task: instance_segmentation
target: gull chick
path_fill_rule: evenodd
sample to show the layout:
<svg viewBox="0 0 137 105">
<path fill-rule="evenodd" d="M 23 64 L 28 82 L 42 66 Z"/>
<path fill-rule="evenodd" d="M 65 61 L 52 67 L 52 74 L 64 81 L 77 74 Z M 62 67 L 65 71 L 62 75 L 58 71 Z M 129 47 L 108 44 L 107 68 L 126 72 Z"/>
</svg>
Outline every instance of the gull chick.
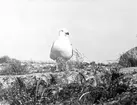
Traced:
<svg viewBox="0 0 137 105">
<path fill-rule="evenodd" d="M 59 35 L 57 40 L 53 43 L 50 53 L 50 58 L 53 60 L 55 60 L 57 65 L 56 64 L 56 68 L 57 72 L 59 68 L 58 69 L 59 63 L 65 63 L 65 68 L 66 66 L 66 62 L 73 56 L 73 52 L 72 45 L 70 42 L 69 37 L 68 39 L 69 34 L 68 30 L 64 28 L 59 30 Z"/>
</svg>

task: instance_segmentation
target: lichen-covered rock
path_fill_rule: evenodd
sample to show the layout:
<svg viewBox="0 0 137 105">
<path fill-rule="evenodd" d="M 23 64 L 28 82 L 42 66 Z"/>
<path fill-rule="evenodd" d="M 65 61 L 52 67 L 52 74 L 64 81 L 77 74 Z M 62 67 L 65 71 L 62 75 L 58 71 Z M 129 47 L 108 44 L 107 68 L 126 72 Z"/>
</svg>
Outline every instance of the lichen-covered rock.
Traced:
<svg viewBox="0 0 137 105">
<path fill-rule="evenodd" d="M 130 67 L 128 68 L 122 68 L 119 70 L 119 74 L 120 73 L 124 74 L 123 80 L 124 82 L 130 84 L 128 85 L 137 87 L 137 67 Z"/>
<path fill-rule="evenodd" d="M 51 73 L 52 72 L 44 73 L 37 73 L 22 75 L 15 75 L 9 76 L 11 75 L 0 76 L 0 89 L 5 89 L 10 88 L 15 81 L 17 77 L 22 78 L 20 79 L 24 79 L 23 80 L 27 87 L 28 86 L 32 86 L 36 81 L 37 80 L 44 80 L 47 84 L 48 85 L 52 83 L 50 83 L 53 75 L 53 78 L 55 78 L 56 84 L 68 84 L 72 83 L 77 82 L 79 81 L 76 81 L 76 77 L 79 73 L 74 71 L 70 72 L 69 71 L 67 72 Z M 88 76 L 86 77 L 84 78 L 88 78 Z M 90 76 L 92 75 L 88 75 Z"/>
<path fill-rule="evenodd" d="M 137 47 L 135 47 L 131 49 L 126 52 L 120 56 L 119 63 L 121 65 L 125 67 L 136 67 L 137 65 Z"/>
</svg>

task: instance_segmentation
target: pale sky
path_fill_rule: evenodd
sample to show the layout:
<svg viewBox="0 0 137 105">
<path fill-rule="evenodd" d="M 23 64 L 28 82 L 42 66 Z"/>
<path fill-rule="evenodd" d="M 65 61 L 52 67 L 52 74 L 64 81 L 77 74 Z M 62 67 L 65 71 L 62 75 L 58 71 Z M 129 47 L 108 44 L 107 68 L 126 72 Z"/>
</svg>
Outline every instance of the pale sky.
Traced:
<svg viewBox="0 0 137 105">
<path fill-rule="evenodd" d="M 15 58 L 21 60 L 34 60 L 47 61 L 51 60 L 49 57 L 50 50 L 53 42 L 58 36 L 58 29 L 63 28 L 67 28 L 70 33 L 70 40 L 74 48 L 78 49 L 82 53 L 91 61 L 101 62 L 105 62 L 109 60 L 114 60 L 118 59 L 121 54 L 133 47 L 137 46 L 137 0 L 1 0 L 0 3 L 0 46 L 1 50 L 0 52 L 0 56 L 8 55 L 10 57 Z"/>
</svg>

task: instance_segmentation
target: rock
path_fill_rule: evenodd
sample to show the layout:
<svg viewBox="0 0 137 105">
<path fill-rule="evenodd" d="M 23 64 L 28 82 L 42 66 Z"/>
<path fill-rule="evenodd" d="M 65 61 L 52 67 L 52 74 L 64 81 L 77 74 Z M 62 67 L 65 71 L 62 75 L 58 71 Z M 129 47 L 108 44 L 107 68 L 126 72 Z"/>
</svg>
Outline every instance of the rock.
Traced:
<svg viewBox="0 0 137 105">
<path fill-rule="evenodd" d="M 54 76 L 57 83 L 58 84 L 65 84 L 77 82 L 75 80 L 76 76 L 80 73 L 74 71 L 72 72 L 68 72 L 67 74 L 67 72 L 51 73 L 52 72 L 44 73 L 37 73 L 22 75 L 13 75 L 11 76 L 7 75 L 3 76 L 5 75 L 2 76 L 1 74 L 0 79 L 0 90 L 5 89 L 6 89 L 10 88 L 15 81 L 16 81 L 17 77 L 21 78 L 23 80 L 27 87 L 31 86 L 37 81 L 35 80 L 40 80 L 40 79 L 45 81 L 47 84 L 47 85 L 50 84 L 51 76 L 52 74 L 53 78 Z"/>
<path fill-rule="evenodd" d="M 1 101 L 0 100 L 0 105 L 10 105 L 9 102 L 8 102 L 5 100 Z"/>
<path fill-rule="evenodd" d="M 121 81 L 123 81 L 129 85 L 129 86 L 133 86 L 137 87 L 137 67 L 130 67 L 126 68 L 122 68 L 119 70 L 119 74 L 120 73 L 124 74 L 124 79 Z"/>
<path fill-rule="evenodd" d="M 119 64 L 125 67 L 136 67 L 137 65 L 137 47 L 135 47 L 129 50 L 125 53 L 121 55 L 119 60 Z"/>
<path fill-rule="evenodd" d="M 137 67 L 129 67 L 127 68 L 121 68 L 119 71 L 119 73 L 126 74 L 135 74 L 133 73 L 137 72 Z"/>
</svg>

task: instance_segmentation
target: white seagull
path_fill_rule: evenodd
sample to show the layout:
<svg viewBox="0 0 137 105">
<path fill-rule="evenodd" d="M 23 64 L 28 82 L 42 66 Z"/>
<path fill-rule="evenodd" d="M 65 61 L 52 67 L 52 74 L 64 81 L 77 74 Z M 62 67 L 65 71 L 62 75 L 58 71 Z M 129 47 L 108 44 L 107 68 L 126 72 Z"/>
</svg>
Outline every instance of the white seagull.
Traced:
<svg viewBox="0 0 137 105">
<path fill-rule="evenodd" d="M 68 37 L 69 33 L 67 29 L 63 28 L 64 29 L 60 29 L 59 32 L 59 36 L 57 40 L 53 43 L 50 54 L 50 58 L 53 60 L 55 60 L 57 65 L 56 64 L 56 68 L 57 72 L 59 68 L 58 69 L 59 63 L 65 63 L 65 68 L 66 66 L 66 62 L 73 56 L 73 52 L 72 43 L 71 45 L 70 41 Z"/>
</svg>

